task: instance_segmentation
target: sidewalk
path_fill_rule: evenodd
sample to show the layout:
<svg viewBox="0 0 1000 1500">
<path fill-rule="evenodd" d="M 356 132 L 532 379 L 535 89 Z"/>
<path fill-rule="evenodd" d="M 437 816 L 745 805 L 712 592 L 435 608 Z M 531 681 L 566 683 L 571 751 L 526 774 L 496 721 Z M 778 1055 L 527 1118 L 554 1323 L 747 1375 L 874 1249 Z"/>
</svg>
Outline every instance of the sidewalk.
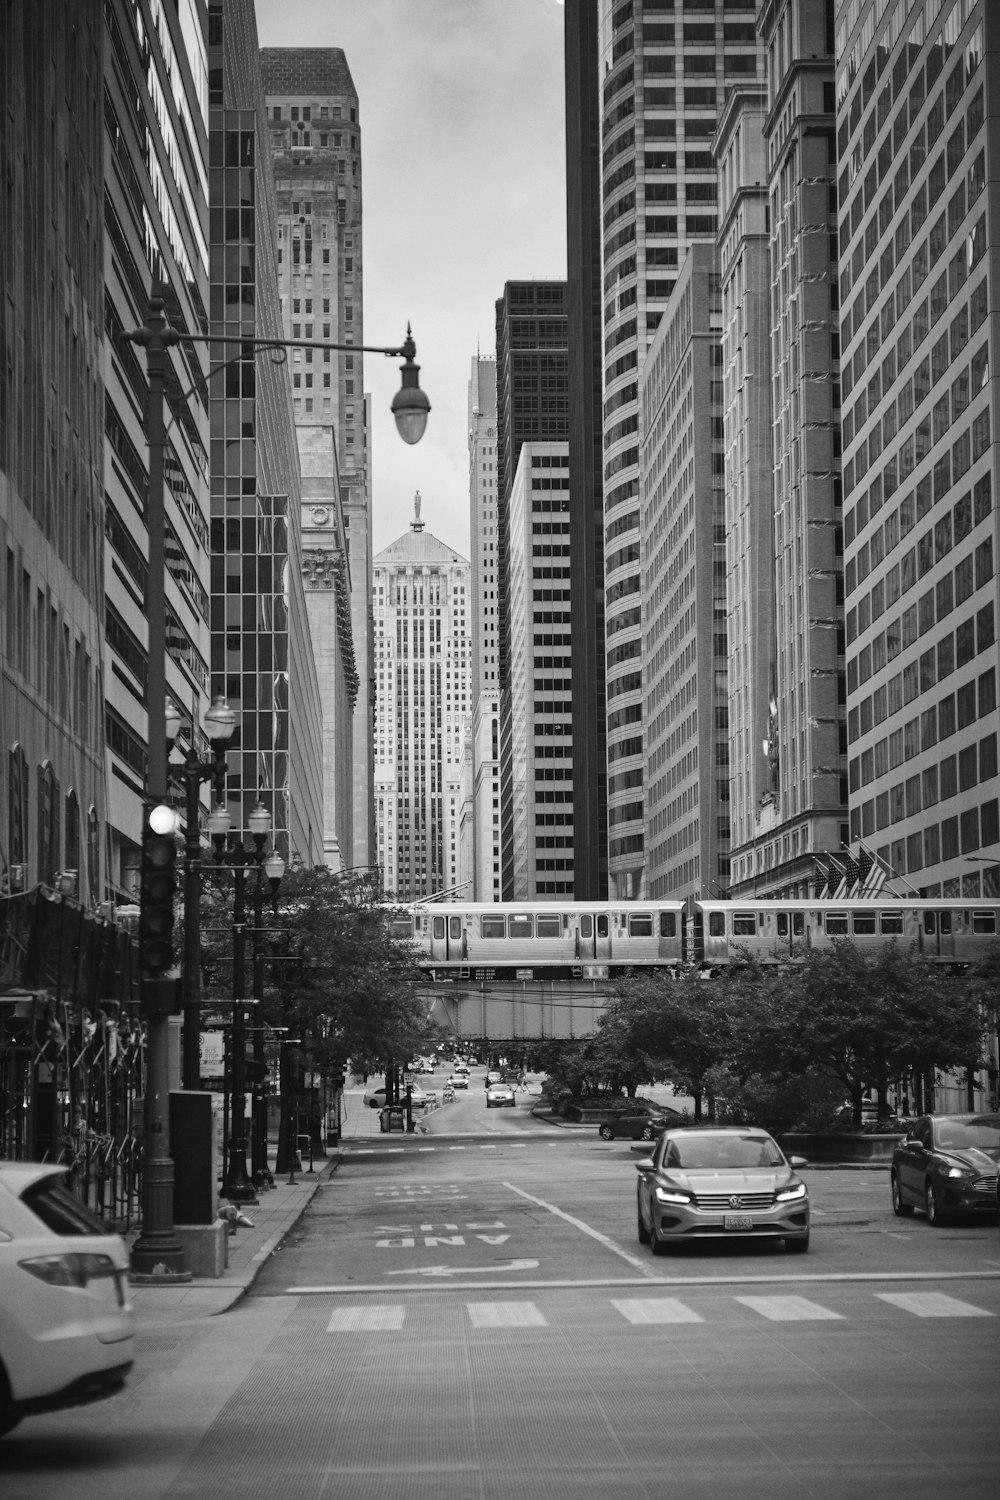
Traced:
<svg viewBox="0 0 1000 1500">
<path fill-rule="evenodd" d="M 145 1284 L 131 1286 L 129 1295 L 140 1324 L 149 1327 L 217 1315 L 228 1310 L 243 1297 L 262 1267 L 303 1213 L 323 1180 L 332 1175 L 339 1163 L 339 1151 L 333 1147 L 329 1157 L 315 1161 L 313 1171 L 296 1172 L 293 1185 L 286 1178 L 275 1176 L 275 1188 L 260 1191 L 258 1204 L 241 1206 L 241 1210 L 252 1222 L 253 1228 L 239 1228 L 228 1239 L 228 1266 L 222 1277 L 201 1279 L 158 1287 Z"/>
</svg>

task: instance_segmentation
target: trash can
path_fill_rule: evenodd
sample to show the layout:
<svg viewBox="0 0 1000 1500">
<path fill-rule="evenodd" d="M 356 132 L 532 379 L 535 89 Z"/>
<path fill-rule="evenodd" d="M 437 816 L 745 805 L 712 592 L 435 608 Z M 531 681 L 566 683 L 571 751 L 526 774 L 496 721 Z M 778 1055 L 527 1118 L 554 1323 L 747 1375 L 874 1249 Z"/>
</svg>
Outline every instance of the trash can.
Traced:
<svg viewBox="0 0 1000 1500">
<path fill-rule="evenodd" d="M 395 1132 L 405 1133 L 405 1111 L 402 1105 L 390 1105 L 383 1107 L 380 1111 L 380 1128 L 382 1133 Z"/>
</svg>

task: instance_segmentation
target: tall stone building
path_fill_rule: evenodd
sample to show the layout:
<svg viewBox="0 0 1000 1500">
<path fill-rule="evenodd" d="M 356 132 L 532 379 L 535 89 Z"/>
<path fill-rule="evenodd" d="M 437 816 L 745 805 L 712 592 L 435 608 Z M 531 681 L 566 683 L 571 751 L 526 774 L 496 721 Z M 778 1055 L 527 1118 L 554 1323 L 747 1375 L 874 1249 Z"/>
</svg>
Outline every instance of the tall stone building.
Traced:
<svg viewBox="0 0 1000 1500">
<path fill-rule="evenodd" d="M 376 683 L 376 811 L 378 861 L 385 890 L 403 900 L 416 900 L 455 889 L 459 883 L 463 748 L 471 707 L 471 574 L 469 561 L 425 530 L 418 493 L 410 531 L 376 555 L 373 569 Z"/>
<path fill-rule="evenodd" d="M 497 469 L 500 619 L 500 766 L 501 888 L 503 900 L 513 899 L 515 877 L 512 839 L 514 803 L 510 685 L 512 634 L 519 624 L 510 607 L 509 505 L 522 444 L 527 441 L 565 441 L 568 437 L 568 371 L 566 285 L 561 282 L 508 282 L 496 304 Z M 535 566 L 539 586 L 549 590 L 550 615 L 549 646 L 571 648 L 570 565 L 561 548 L 558 560 L 545 562 L 540 549 Z M 565 765 L 571 767 L 571 742 L 565 746 Z"/>
<path fill-rule="evenodd" d="M 477 356 L 472 358 L 468 400 L 469 483 L 470 503 L 472 618 L 471 702 L 472 716 L 468 745 L 467 856 L 460 875 L 471 886 L 465 897 L 479 901 L 499 900 L 500 889 L 499 738 L 499 638 L 500 634 L 499 505 L 497 486 L 498 435 L 495 362 Z"/>
<path fill-rule="evenodd" d="M 843 421 L 843 463 L 850 839 L 863 842 L 901 888 L 950 897 L 1000 894 L 1000 791 L 997 742 L 997 396 L 990 374 L 1000 272 L 995 197 L 988 188 L 996 173 L 1000 12 L 991 0 L 890 7 L 870 0 L 837 8 L 836 83 Z"/>
<path fill-rule="evenodd" d="M 344 53 L 338 48 L 267 49 L 261 52 L 276 187 L 278 222 L 278 275 L 285 337 L 359 346 L 357 352 L 305 349 L 292 353 L 292 395 L 302 474 L 301 519 L 309 614 L 319 670 L 324 719 L 325 860 L 334 867 L 368 867 L 374 860 L 373 786 L 372 535 L 367 412 L 364 391 L 361 131 L 358 98 Z M 345 693 L 339 662 L 353 655 Z"/>
<path fill-rule="evenodd" d="M 647 892 L 649 899 L 710 896 L 726 889 L 729 865 L 729 753 L 725 498 L 720 276 L 713 246 L 692 245 L 641 370 L 641 500 L 644 547 L 642 594 L 646 780 L 637 775 L 633 795 L 645 796 Z M 610 811 L 612 839 L 617 834 L 615 806 Z M 632 809 L 624 803 L 623 821 L 634 822 Z M 609 728 L 617 710 L 609 700 Z M 622 714 L 634 712 L 633 705 L 622 704 Z"/>
<path fill-rule="evenodd" d="M 246 817 L 259 797 L 272 813 L 274 845 L 286 859 L 310 866 L 323 861 L 322 715 L 316 667 L 306 610 L 300 528 L 299 465 L 287 364 L 240 348 L 240 338 L 282 338 L 275 251 L 277 214 L 253 0 L 212 1 L 209 7 L 209 82 L 210 158 L 216 193 L 211 216 L 211 316 L 213 336 L 226 335 L 224 357 L 238 354 L 212 382 L 211 555 L 212 690 L 225 695 L 239 713 L 239 736 L 229 758 L 228 787 L 234 828 L 246 830 Z"/>
<path fill-rule="evenodd" d="M 696 7 L 653 0 L 599 0 L 604 298 L 604 576 L 607 661 L 609 884 L 613 898 L 635 898 L 645 893 L 647 822 L 642 780 L 655 774 L 646 744 L 643 705 L 642 555 L 645 544 L 641 515 L 639 373 L 689 246 L 698 242 L 714 244 L 718 228 L 716 174 L 711 147 L 728 87 L 759 76 L 754 3 L 712 0 Z"/>
</svg>

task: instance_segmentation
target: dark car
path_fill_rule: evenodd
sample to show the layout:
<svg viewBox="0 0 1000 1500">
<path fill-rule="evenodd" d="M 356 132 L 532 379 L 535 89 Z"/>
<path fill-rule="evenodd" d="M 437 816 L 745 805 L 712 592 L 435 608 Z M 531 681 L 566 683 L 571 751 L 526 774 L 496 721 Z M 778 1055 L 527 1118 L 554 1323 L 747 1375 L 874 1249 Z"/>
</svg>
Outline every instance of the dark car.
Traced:
<svg viewBox="0 0 1000 1500">
<path fill-rule="evenodd" d="M 660 1133 L 671 1126 L 680 1127 L 684 1122 L 684 1117 L 680 1112 L 667 1106 L 638 1105 L 616 1112 L 612 1119 L 600 1124 L 598 1133 L 603 1141 L 622 1137 L 636 1140 L 653 1140 Z"/>
<path fill-rule="evenodd" d="M 939 1224 L 954 1216 L 998 1212 L 997 1184 L 1000 1159 L 1000 1113 L 920 1116 L 908 1129 L 906 1139 L 895 1146 L 891 1167 L 892 1209 L 897 1216 L 910 1216 L 916 1207 L 924 1210 L 930 1224 Z"/>
</svg>

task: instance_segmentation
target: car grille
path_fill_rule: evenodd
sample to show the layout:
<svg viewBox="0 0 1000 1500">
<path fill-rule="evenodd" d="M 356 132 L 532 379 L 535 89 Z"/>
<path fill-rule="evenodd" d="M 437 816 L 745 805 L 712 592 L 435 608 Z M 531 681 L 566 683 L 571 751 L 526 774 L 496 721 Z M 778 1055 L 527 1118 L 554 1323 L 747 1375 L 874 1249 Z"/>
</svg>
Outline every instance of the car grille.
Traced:
<svg viewBox="0 0 1000 1500">
<path fill-rule="evenodd" d="M 992 1176 L 983 1176 L 974 1181 L 972 1185 L 974 1191 L 988 1193 L 996 1193 L 998 1177 L 994 1175 Z"/>
<path fill-rule="evenodd" d="M 742 1211 L 766 1210 L 773 1206 L 774 1198 L 771 1192 L 738 1193 L 704 1193 L 696 1195 L 695 1200 L 697 1208 L 715 1210 Z"/>
</svg>

